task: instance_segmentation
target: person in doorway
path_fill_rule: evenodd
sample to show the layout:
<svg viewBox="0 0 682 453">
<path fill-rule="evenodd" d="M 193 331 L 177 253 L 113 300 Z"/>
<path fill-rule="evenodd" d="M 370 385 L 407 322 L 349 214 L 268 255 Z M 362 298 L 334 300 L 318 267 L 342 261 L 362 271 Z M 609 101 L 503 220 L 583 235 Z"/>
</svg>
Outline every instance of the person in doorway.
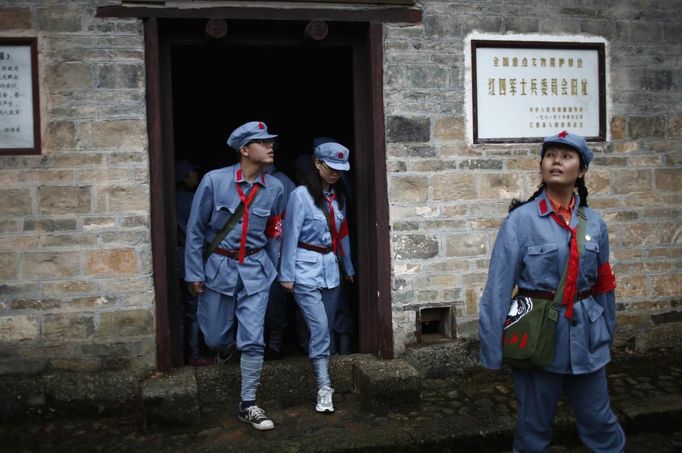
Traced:
<svg viewBox="0 0 682 453">
<path fill-rule="evenodd" d="M 332 390 L 329 376 L 330 334 L 334 325 L 342 272 L 347 280 L 352 281 L 355 274 L 351 259 L 345 208 L 345 194 L 336 185 L 342 172 L 349 169 L 349 150 L 338 143 L 331 142 L 318 145 L 314 151 L 314 168 L 308 175 L 304 185 L 296 188 L 290 197 L 285 218 L 279 281 L 288 291 L 292 291 L 310 332 L 308 351 L 318 387 L 316 410 L 320 412 L 333 412 Z"/>
<path fill-rule="evenodd" d="M 266 341 L 265 360 L 278 360 L 283 357 L 282 350 L 282 346 L 283 334 L 287 324 L 287 306 L 288 292 L 276 281 L 272 283 L 270 289 L 266 317 Z M 283 196 L 283 202 L 286 207 L 290 193 L 294 190 L 296 186 L 287 175 L 278 169 L 273 164 L 266 169 L 266 172 L 279 180 L 284 189 Z"/>
<path fill-rule="evenodd" d="M 192 292 L 198 295 L 197 319 L 207 345 L 218 353 L 219 361 L 230 356 L 235 337 L 235 316 L 237 321 L 236 346 L 240 352 L 241 384 L 241 401 L 239 405 L 239 418 L 259 430 L 274 429 L 274 424 L 256 404 L 256 392 L 262 370 L 264 350 L 263 332 L 269 289 L 277 274 L 275 266 L 279 258 L 283 214 L 285 209 L 282 183 L 264 171 L 274 162 L 274 137 L 263 122 L 251 121 L 235 129 L 226 143 L 239 153 L 239 164 L 206 173 L 200 184 L 195 195 L 187 228 L 187 240 L 185 257 L 186 267 L 185 277 Z"/>
<path fill-rule="evenodd" d="M 177 247 L 179 277 L 184 283 L 184 257 L 186 238 L 186 230 L 195 191 L 199 183 L 198 165 L 191 164 L 188 160 L 184 159 L 176 163 L 175 169 L 176 181 L 176 197 Z M 189 356 L 189 362 L 192 367 L 198 367 L 212 365 L 213 361 L 200 355 L 200 338 L 197 320 L 197 297 L 190 293 L 186 285 L 180 284 L 180 296 L 182 300 L 182 312 L 185 348 Z"/>
<path fill-rule="evenodd" d="M 610 349 L 615 331 L 615 279 L 609 263 L 609 242 L 607 228 L 601 217 L 587 205 L 588 190 L 585 184 L 585 175 L 594 154 L 583 137 L 564 131 L 556 135 L 545 138 L 541 150 L 540 169 L 542 180 L 540 187 L 526 202 L 512 201 L 509 215 L 501 226 L 492 253 L 487 283 L 480 302 L 479 330 L 481 345 L 481 365 L 496 370 L 502 367 L 503 331 L 514 287 L 518 287 L 518 296 L 552 300 L 566 268 L 566 279 L 556 332 L 553 362 L 544 368 L 512 368 L 517 404 L 517 420 L 513 447 L 515 452 L 549 452 L 556 406 L 563 389 L 566 393 L 575 413 L 579 437 L 588 448 L 596 452 L 622 452 L 625 446 L 625 435 L 610 407 L 605 367 L 610 360 Z M 585 238 L 577 238 L 579 218 L 585 225 Z"/>
</svg>

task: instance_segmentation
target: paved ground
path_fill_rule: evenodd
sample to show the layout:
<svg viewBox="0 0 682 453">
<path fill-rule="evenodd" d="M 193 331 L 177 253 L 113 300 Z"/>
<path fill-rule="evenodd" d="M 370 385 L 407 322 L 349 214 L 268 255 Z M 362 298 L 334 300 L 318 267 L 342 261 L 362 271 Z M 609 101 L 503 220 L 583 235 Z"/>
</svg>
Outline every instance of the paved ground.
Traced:
<svg viewBox="0 0 682 453">
<path fill-rule="evenodd" d="M 406 451 L 435 452 L 501 452 L 510 450 L 514 419 L 515 402 L 508 372 L 493 373 L 478 368 L 447 379 L 430 379 L 425 382 L 422 403 L 417 407 L 400 406 L 398 401 L 390 407 L 367 407 L 356 394 L 334 395 L 336 411 L 333 415 L 321 415 L 314 412 L 312 399 L 304 404 L 284 407 L 274 400 L 262 403 L 276 424 L 276 430 L 259 433 L 236 419 L 236 407 L 202 406 L 201 418 L 194 424 L 173 429 L 144 425 L 142 416 L 136 414 L 104 418 L 63 418 L 48 414 L 28 420 L 18 420 L 0 426 L 0 451 L 15 452 L 83 451 L 122 452 L 189 451 L 338 452 L 346 451 L 399 452 Z M 647 358 L 637 357 L 621 358 L 608 367 L 613 405 L 628 435 L 629 442 L 626 451 L 632 453 L 657 453 L 682 452 L 682 354 L 661 352 Z M 569 408 L 562 400 L 557 416 L 553 452 L 587 452 L 576 437 Z"/>
</svg>

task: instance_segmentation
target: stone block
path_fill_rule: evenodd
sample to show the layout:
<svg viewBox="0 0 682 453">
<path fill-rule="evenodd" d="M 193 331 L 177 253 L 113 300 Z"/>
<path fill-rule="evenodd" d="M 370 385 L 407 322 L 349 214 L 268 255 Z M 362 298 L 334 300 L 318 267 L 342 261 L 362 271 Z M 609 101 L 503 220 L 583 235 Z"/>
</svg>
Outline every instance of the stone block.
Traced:
<svg viewBox="0 0 682 453">
<path fill-rule="evenodd" d="M 671 138 L 679 139 L 682 138 L 682 116 L 670 116 L 670 132 Z"/>
<path fill-rule="evenodd" d="M 614 194 L 623 194 L 650 193 L 653 187 L 653 174 L 652 170 L 621 170 L 614 173 L 612 186 Z"/>
<path fill-rule="evenodd" d="M 621 140 L 625 138 L 625 129 L 626 125 L 625 118 L 621 116 L 614 116 L 611 121 L 611 133 L 612 139 L 617 140 Z"/>
<path fill-rule="evenodd" d="M 472 359 L 468 343 L 461 340 L 455 340 L 448 342 L 407 348 L 403 358 L 418 371 L 424 378 L 447 378 L 471 368 L 475 366 L 476 362 Z"/>
<path fill-rule="evenodd" d="M 428 196 L 428 177 L 424 176 L 393 176 L 390 180 L 391 183 L 390 196 L 391 203 L 414 202 L 422 202 L 427 200 Z"/>
<path fill-rule="evenodd" d="M 98 80 L 97 84 L 98 88 L 115 89 L 120 89 L 143 88 L 145 80 L 144 67 L 143 63 L 137 64 L 125 64 L 118 63 L 114 64 L 104 64 L 98 66 Z"/>
<path fill-rule="evenodd" d="M 73 277 L 79 275 L 80 271 L 80 256 L 79 252 L 26 252 L 24 256 L 24 278 L 31 280 L 43 278 L 54 279 L 61 277 Z"/>
<path fill-rule="evenodd" d="M 91 65 L 75 61 L 66 62 L 48 65 L 46 69 L 46 79 L 51 91 L 57 92 L 72 92 L 90 88 L 92 84 L 93 76 L 93 68 Z M 76 13 L 75 17 L 80 19 L 80 15 Z"/>
<path fill-rule="evenodd" d="M 76 219 L 24 219 L 23 231 L 42 232 L 74 231 L 77 229 L 77 223 Z"/>
<path fill-rule="evenodd" d="M 408 88 L 425 89 L 433 90 L 434 89 L 444 89 L 448 86 L 449 78 L 449 71 L 447 67 L 431 64 L 422 64 L 418 65 L 404 65 L 404 75 L 406 84 Z"/>
<path fill-rule="evenodd" d="M 658 191 L 679 191 L 681 186 L 680 181 L 682 181 L 682 169 L 679 168 L 675 169 L 654 169 L 655 186 Z"/>
<path fill-rule="evenodd" d="M 45 397 L 52 411 L 63 414 L 76 414 L 80 416 L 131 413 L 135 411 L 139 393 L 141 376 L 132 371 L 116 372 L 101 371 L 94 373 L 55 373 L 44 376 Z"/>
<path fill-rule="evenodd" d="M 424 172 L 431 173 L 445 171 L 454 169 L 458 168 L 456 162 L 452 160 L 436 159 L 428 159 L 430 160 L 422 159 L 424 160 L 410 161 L 408 163 L 408 170 L 414 172 Z"/>
<path fill-rule="evenodd" d="M 666 130 L 666 121 L 664 116 L 653 116 L 651 117 L 630 117 L 628 121 L 630 136 L 632 139 L 647 138 L 664 138 Z"/>
<path fill-rule="evenodd" d="M 17 8 L 3 7 L 0 10 L 0 30 L 8 31 L 13 30 L 30 30 L 32 27 L 32 19 L 31 10 L 28 8 L 15 7 Z"/>
<path fill-rule="evenodd" d="M 502 160 L 488 159 L 466 159 L 461 162 L 459 166 L 460 169 L 477 170 L 501 170 L 503 165 Z M 537 161 L 535 161 L 535 165 L 537 168 Z"/>
<path fill-rule="evenodd" d="M 639 74 L 640 88 L 644 90 L 659 91 L 667 91 L 672 88 L 673 80 L 673 72 L 668 69 L 656 69 L 654 70 L 644 70 Z"/>
<path fill-rule="evenodd" d="M 5 343 L 34 340 L 39 336 L 39 323 L 36 315 L 13 315 L 11 316 L 0 316 L 0 343 Z"/>
<path fill-rule="evenodd" d="M 155 375 L 142 383 L 142 399 L 145 421 L 145 425 L 169 425 L 186 426 L 195 424 L 201 421 L 198 394 L 198 388 L 194 370 L 189 367 L 174 369 L 171 373 L 164 375 Z"/>
<path fill-rule="evenodd" d="M 408 362 L 402 359 L 382 360 L 370 358 L 357 362 L 354 371 L 356 389 L 361 395 L 363 404 L 370 410 L 375 409 L 408 405 L 418 405 L 421 401 L 421 376 Z"/>
<path fill-rule="evenodd" d="M 105 312 L 99 314 L 99 321 L 98 336 L 110 338 L 115 337 L 121 338 L 131 336 L 146 335 L 154 333 L 154 319 L 152 311 L 148 310 L 140 309 L 138 310 L 128 310 Z"/>
<path fill-rule="evenodd" d="M 101 194 L 107 198 L 107 212 L 147 211 L 149 207 L 150 190 L 148 185 L 117 185 L 100 190 Z"/>
<path fill-rule="evenodd" d="M 430 141 L 431 131 L 430 119 L 427 117 L 410 117 L 394 116 L 388 118 L 387 137 L 387 141 L 392 143 L 399 142 L 426 142 Z"/>
<path fill-rule="evenodd" d="M 445 117 L 437 119 L 434 125 L 433 133 L 435 141 L 441 141 L 445 142 L 457 140 L 464 140 L 466 137 L 465 126 L 465 120 L 460 117 Z"/>
<path fill-rule="evenodd" d="M 47 310 L 52 309 L 59 308 L 61 304 L 59 299 L 54 299 L 45 298 L 41 299 L 23 299 L 11 300 L 9 303 L 10 309 L 15 310 Z"/>
<path fill-rule="evenodd" d="M 476 187 L 476 176 L 466 172 L 459 172 L 455 173 L 432 176 L 432 199 L 437 200 L 453 201 L 462 200 L 470 200 L 478 198 Z"/>
<path fill-rule="evenodd" d="M 487 239 L 488 235 L 481 232 L 476 232 L 472 231 L 467 233 L 461 233 L 449 234 L 446 236 L 445 255 L 450 257 L 454 256 L 461 257 L 469 257 L 481 255 L 486 255 L 488 250 L 487 243 Z"/>
<path fill-rule="evenodd" d="M 147 142 L 146 129 L 146 123 L 141 120 L 118 120 L 114 121 L 109 121 L 97 122 L 92 124 L 92 138 L 93 146 L 97 148 L 144 148 Z"/>
<path fill-rule="evenodd" d="M 53 121 L 48 124 L 45 134 L 44 149 L 52 151 L 66 149 L 73 149 L 77 147 L 78 142 L 78 138 L 76 134 L 76 127 L 73 121 Z"/>
<path fill-rule="evenodd" d="M 394 235 L 393 240 L 393 245 L 394 255 L 396 260 L 407 259 L 427 259 L 438 255 L 439 247 L 438 241 L 436 237 L 428 235 L 411 234 L 409 235 Z"/>
<path fill-rule="evenodd" d="M 92 195 L 90 186 L 83 186 L 79 187 L 69 186 L 44 186 L 37 189 L 39 207 L 41 214 L 56 214 L 60 215 L 69 214 L 87 213 L 91 211 Z"/>
<path fill-rule="evenodd" d="M 517 174 L 484 174 L 480 176 L 480 199 L 510 199 L 520 197 L 523 192 L 524 186 L 522 176 Z"/>
<path fill-rule="evenodd" d="M 68 5 L 63 5 L 56 8 L 42 8 L 36 9 L 36 20 L 38 29 L 44 32 L 77 32 L 82 31 L 82 24 L 83 16 L 82 11 L 73 7 L 68 7 Z"/>
<path fill-rule="evenodd" d="M 83 315 L 76 313 L 69 313 L 67 314 L 48 314 L 44 316 L 42 324 L 42 332 L 44 337 L 50 341 L 59 341 L 61 342 L 73 340 L 82 340 L 92 338 L 95 330 L 94 317 L 91 315 Z"/>
<path fill-rule="evenodd" d="M 14 253 L 0 253 L 0 281 L 14 280 L 18 278 L 19 266 L 19 256 Z"/>
<path fill-rule="evenodd" d="M 114 275 L 132 275 L 138 273 L 140 266 L 140 259 L 134 249 L 112 249 L 110 250 L 85 251 L 85 256 L 84 271 L 85 275 L 97 275 L 101 276 Z"/>
<path fill-rule="evenodd" d="M 27 189 L 4 189 L 0 191 L 0 213 L 2 213 L 3 217 L 16 216 L 24 216 L 32 214 L 32 203 L 30 191 Z"/>
</svg>

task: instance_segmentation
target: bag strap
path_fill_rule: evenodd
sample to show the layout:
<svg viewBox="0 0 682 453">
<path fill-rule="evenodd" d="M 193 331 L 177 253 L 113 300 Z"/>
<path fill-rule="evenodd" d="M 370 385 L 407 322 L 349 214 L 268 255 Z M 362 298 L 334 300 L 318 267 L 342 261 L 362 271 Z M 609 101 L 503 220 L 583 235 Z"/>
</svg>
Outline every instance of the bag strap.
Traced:
<svg viewBox="0 0 682 453">
<path fill-rule="evenodd" d="M 579 207 L 577 212 L 578 220 L 578 224 L 576 232 L 577 238 L 578 255 L 580 256 L 584 246 L 586 223 L 587 218 L 582 207 Z M 563 274 L 558 287 L 556 290 L 553 302 L 553 305 L 557 308 L 561 305 L 563 296 L 570 259 L 568 259 Z"/>
<path fill-rule="evenodd" d="M 211 255 L 222 241 L 242 218 L 244 213 L 244 203 L 240 201 L 240 203 L 231 217 L 221 231 L 219 231 L 205 250 L 203 255 L 204 261 Z M 257 196 L 258 191 L 254 195 L 252 202 Z M 251 189 L 245 195 L 247 197 L 251 190 Z"/>
<path fill-rule="evenodd" d="M 338 243 L 336 252 L 335 252 L 340 274 L 341 279 L 343 279 L 343 275 L 345 275 L 345 273 L 342 259 L 339 255 L 339 247 L 341 247 L 341 243 Z M 322 209 L 324 215 L 326 219 L 328 228 L 332 235 L 337 232 L 332 233 L 331 215 L 329 211 L 329 207 L 325 204 L 324 209 Z"/>
</svg>

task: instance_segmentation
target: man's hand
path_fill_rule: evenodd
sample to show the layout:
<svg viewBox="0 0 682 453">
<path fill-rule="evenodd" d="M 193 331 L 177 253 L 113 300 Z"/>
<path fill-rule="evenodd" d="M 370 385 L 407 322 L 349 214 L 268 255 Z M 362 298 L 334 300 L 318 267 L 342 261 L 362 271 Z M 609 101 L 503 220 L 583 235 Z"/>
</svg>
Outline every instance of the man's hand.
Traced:
<svg viewBox="0 0 682 453">
<path fill-rule="evenodd" d="M 286 291 L 291 292 L 293 292 L 294 282 L 280 282 L 283 288 L 284 287 Z"/>
<path fill-rule="evenodd" d="M 199 294 L 203 293 L 204 289 L 204 282 L 189 282 L 188 285 L 188 289 L 190 293 L 194 296 L 198 296 Z"/>
</svg>

